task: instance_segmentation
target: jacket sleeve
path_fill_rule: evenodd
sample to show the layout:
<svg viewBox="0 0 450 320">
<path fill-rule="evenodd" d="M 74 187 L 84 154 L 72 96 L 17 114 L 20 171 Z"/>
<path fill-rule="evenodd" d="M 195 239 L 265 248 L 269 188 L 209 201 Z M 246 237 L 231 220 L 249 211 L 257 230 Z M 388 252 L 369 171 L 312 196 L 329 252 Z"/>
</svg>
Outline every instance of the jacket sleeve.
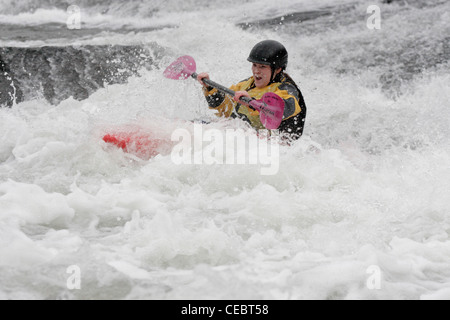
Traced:
<svg viewBox="0 0 450 320">
<path fill-rule="evenodd" d="M 236 104 L 232 97 L 212 87 L 203 87 L 203 92 L 207 101 L 209 108 L 217 111 L 217 116 L 222 117 L 229 117 L 233 111 Z M 229 88 L 234 91 L 236 90 L 236 86 L 234 85 Z"/>
<path fill-rule="evenodd" d="M 285 107 L 283 116 L 283 120 L 290 118 L 300 113 L 304 107 L 304 103 L 300 93 L 295 86 L 289 83 L 282 83 L 277 89 L 274 93 L 275 93 L 283 99 L 285 103 Z"/>
</svg>

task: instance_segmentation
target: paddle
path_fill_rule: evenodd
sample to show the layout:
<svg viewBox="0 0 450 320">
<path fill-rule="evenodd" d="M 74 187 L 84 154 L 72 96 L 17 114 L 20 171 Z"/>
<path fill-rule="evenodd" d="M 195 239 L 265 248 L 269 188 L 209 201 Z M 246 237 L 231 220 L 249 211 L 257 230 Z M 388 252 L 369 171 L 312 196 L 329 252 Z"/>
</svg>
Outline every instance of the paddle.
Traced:
<svg viewBox="0 0 450 320">
<path fill-rule="evenodd" d="M 260 119 L 265 128 L 270 129 L 276 129 L 280 126 L 282 119 L 285 105 L 283 99 L 274 93 L 269 92 L 264 94 L 260 100 L 253 99 L 245 96 L 240 98 L 240 100 L 248 104 L 260 112 Z M 196 66 L 195 60 L 190 56 L 186 55 L 180 57 L 166 68 L 163 74 L 167 78 L 177 80 L 184 80 L 190 77 L 197 79 Z M 201 79 L 204 83 L 212 87 L 216 88 L 220 91 L 232 96 L 236 95 L 234 91 L 208 79 Z"/>
</svg>

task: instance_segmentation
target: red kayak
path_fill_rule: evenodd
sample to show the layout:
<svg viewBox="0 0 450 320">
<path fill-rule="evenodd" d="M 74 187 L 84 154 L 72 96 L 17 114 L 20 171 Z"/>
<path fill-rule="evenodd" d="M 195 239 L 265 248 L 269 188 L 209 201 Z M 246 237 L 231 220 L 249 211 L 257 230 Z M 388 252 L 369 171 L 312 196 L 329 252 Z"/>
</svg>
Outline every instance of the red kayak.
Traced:
<svg viewBox="0 0 450 320">
<path fill-rule="evenodd" d="M 103 141 L 122 149 L 125 152 L 133 154 L 142 159 L 147 160 L 154 157 L 159 154 L 163 154 L 167 152 L 171 145 L 171 141 L 163 138 L 158 138 L 150 132 L 130 131 L 125 130 L 106 134 L 103 137 Z"/>
</svg>

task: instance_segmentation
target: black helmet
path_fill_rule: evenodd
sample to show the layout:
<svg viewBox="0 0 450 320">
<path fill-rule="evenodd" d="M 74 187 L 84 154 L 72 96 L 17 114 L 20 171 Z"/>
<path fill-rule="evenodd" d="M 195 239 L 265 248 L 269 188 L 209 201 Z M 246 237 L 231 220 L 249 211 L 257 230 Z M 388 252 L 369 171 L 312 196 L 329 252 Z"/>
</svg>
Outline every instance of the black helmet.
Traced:
<svg viewBox="0 0 450 320">
<path fill-rule="evenodd" d="M 265 40 L 256 44 L 252 49 L 247 60 L 254 63 L 269 65 L 274 69 L 279 68 L 285 69 L 287 65 L 288 59 L 288 53 L 286 49 L 280 42 L 273 40 Z"/>
</svg>

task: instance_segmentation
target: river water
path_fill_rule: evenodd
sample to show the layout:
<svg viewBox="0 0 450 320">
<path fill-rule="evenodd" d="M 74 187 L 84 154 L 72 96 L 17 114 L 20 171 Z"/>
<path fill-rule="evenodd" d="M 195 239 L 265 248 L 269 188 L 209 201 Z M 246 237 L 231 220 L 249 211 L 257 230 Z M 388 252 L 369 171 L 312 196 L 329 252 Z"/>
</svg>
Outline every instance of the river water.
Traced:
<svg viewBox="0 0 450 320">
<path fill-rule="evenodd" d="M 0 55 L 2 59 L 0 125 L 0 299 L 254 299 L 297 300 L 310 299 L 450 299 L 450 73 L 450 2 L 441 0 L 379 1 L 246 1 L 224 0 L 154 1 L 22 1 L 0 0 Z M 276 174 L 261 174 L 264 163 L 224 164 L 177 164 L 169 151 L 147 160 L 105 144 L 101 134 L 124 126 L 138 128 L 166 140 L 177 129 L 193 130 L 191 119 L 207 119 L 212 122 L 203 128 L 225 133 L 228 128 L 246 128 L 240 121 L 218 119 L 208 108 L 198 83 L 192 80 L 177 81 L 163 78 L 163 69 L 180 55 L 190 55 L 196 59 L 197 70 L 209 72 L 214 81 L 228 86 L 252 75 L 247 56 L 254 44 L 265 39 L 277 39 L 289 50 L 288 72 L 300 86 L 308 108 L 304 134 L 294 145 L 278 147 Z"/>
</svg>

